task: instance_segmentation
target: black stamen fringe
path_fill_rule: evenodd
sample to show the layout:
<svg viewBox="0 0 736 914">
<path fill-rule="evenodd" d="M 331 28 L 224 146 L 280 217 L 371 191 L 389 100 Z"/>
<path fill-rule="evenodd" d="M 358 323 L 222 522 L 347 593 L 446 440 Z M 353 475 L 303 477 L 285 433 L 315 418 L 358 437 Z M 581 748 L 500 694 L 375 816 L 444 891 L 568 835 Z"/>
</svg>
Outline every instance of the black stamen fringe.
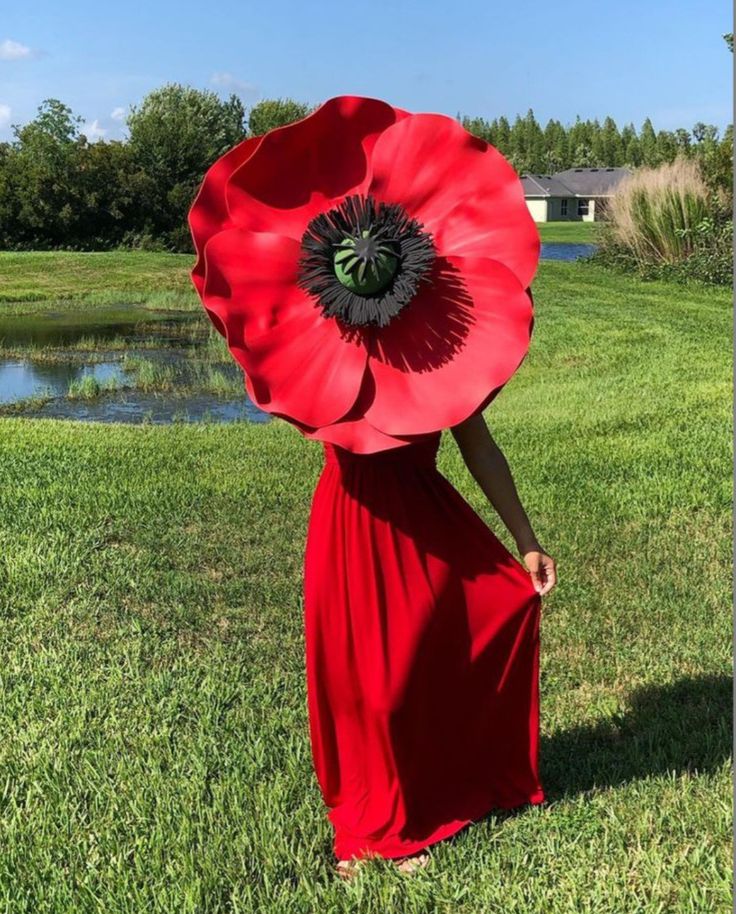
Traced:
<svg viewBox="0 0 736 914">
<path fill-rule="evenodd" d="M 433 239 L 417 220 L 410 218 L 399 204 L 377 203 L 372 196 L 351 195 L 333 210 L 319 214 L 311 220 L 302 238 L 302 255 L 299 262 L 297 284 L 315 297 L 325 316 L 334 316 L 353 326 L 386 326 L 415 296 L 420 283 L 427 278 L 436 254 Z M 364 229 L 371 229 L 371 234 L 392 245 L 399 263 L 397 271 L 385 289 L 370 295 L 356 294 L 341 283 L 334 273 L 334 254 L 346 237 L 359 237 Z"/>
</svg>

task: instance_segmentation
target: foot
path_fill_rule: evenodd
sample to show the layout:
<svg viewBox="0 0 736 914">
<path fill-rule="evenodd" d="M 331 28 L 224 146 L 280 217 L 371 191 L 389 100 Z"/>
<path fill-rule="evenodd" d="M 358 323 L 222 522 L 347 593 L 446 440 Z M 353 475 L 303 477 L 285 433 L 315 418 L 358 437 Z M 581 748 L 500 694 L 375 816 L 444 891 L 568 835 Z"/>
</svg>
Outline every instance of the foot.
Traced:
<svg viewBox="0 0 736 914">
<path fill-rule="evenodd" d="M 400 858 L 394 861 L 399 871 L 410 874 L 422 868 L 427 866 L 430 858 L 428 851 L 423 851 L 416 855 Z"/>
<path fill-rule="evenodd" d="M 354 878 L 358 873 L 362 860 L 354 857 L 349 859 L 344 859 L 338 860 L 335 868 L 337 875 L 346 880 Z"/>
</svg>

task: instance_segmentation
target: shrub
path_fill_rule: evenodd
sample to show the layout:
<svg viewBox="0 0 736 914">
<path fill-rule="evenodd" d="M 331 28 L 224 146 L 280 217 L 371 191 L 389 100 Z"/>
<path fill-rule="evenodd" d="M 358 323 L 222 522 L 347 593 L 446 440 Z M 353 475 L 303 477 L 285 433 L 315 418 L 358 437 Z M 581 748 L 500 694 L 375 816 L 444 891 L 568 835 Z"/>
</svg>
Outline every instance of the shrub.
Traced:
<svg viewBox="0 0 736 914">
<path fill-rule="evenodd" d="M 624 178 L 609 203 L 608 224 L 614 242 L 630 251 L 637 260 L 647 262 L 678 263 L 695 250 L 695 228 L 709 216 L 709 191 L 694 160 L 679 157 L 674 161 L 655 168 L 643 168 Z"/>
<path fill-rule="evenodd" d="M 663 278 L 686 282 L 691 280 L 728 285 L 732 280 L 733 261 L 732 254 L 733 225 L 728 199 L 722 191 L 709 189 L 696 161 L 680 157 L 655 169 L 644 168 L 623 179 L 609 203 L 607 222 L 601 225 L 598 250 L 591 259 L 602 264 L 647 278 Z"/>
</svg>

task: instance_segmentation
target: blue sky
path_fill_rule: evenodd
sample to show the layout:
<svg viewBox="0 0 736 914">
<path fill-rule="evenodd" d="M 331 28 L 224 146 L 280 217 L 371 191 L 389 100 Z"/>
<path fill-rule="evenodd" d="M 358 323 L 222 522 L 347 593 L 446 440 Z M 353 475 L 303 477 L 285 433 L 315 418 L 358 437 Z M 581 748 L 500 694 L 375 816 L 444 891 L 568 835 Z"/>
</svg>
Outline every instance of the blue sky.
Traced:
<svg viewBox="0 0 736 914">
<path fill-rule="evenodd" d="M 314 104 L 339 93 L 375 96 L 410 110 L 513 118 L 531 108 L 543 126 L 551 116 L 569 125 L 576 118 L 613 116 L 619 126 L 632 121 L 638 129 L 648 115 L 657 129 L 691 128 L 697 120 L 723 127 L 732 120 L 731 57 L 721 35 L 731 29 L 731 5 L 724 0 L 672 0 L 536 3 L 525 0 L 362 0 L 301 0 L 213 0 L 195 3 L 184 0 L 129 0 L 119 3 L 36 0 L 31 5 L 7 4 L 0 19 L 0 139 L 11 138 L 10 124 L 30 120 L 43 98 L 58 97 L 84 118 L 91 136 L 123 137 L 125 111 L 152 89 L 166 82 L 181 82 L 227 94 L 234 90 L 248 106 L 265 97 L 289 96 Z"/>
</svg>

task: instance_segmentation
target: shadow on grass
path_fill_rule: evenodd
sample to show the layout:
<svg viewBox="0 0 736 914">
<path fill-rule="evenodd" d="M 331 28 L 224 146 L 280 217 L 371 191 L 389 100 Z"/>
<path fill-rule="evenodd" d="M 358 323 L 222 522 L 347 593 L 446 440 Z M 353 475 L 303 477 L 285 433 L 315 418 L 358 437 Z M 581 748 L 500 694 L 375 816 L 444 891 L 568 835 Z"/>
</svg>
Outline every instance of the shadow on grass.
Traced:
<svg viewBox="0 0 736 914">
<path fill-rule="evenodd" d="M 687 677 L 667 685 L 646 687 L 632 692 L 629 710 L 599 723 L 576 727 L 542 740 L 540 749 L 541 781 L 545 791 L 545 805 L 574 797 L 592 789 L 614 787 L 651 776 L 716 771 L 731 756 L 732 682 L 727 676 Z M 492 818 L 499 822 L 525 814 L 531 807 L 526 804 L 509 810 L 495 808 L 476 822 Z M 467 827 L 448 838 L 444 843 L 452 844 L 466 832 Z"/>
<path fill-rule="evenodd" d="M 548 802 L 563 799 L 594 788 L 614 787 L 634 780 L 669 773 L 700 773 L 717 770 L 731 754 L 732 682 L 727 676 L 686 677 L 668 685 L 645 687 L 632 693 L 629 710 L 599 723 L 573 728 L 543 740 L 540 751 L 541 775 Z"/>
</svg>

